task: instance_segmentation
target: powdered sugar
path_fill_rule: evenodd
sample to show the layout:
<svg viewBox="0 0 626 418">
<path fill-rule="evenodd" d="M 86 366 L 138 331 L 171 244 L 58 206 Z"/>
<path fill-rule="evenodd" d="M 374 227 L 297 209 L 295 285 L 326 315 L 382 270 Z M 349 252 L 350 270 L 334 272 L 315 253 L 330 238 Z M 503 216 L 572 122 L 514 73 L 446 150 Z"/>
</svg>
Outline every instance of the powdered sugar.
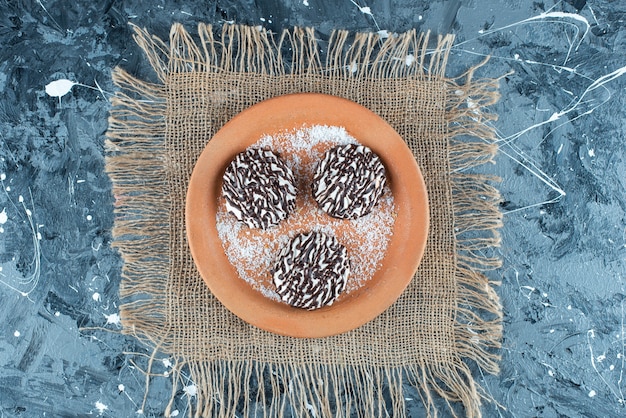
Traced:
<svg viewBox="0 0 626 418">
<path fill-rule="evenodd" d="M 318 162 L 321 158 L 326 149 L 336 145 L 357 144 L 357 140 L 348 134 L 345 128 L 336 126 L 314 125 L 297 131 L 273 136 L 264 136 L 254 145 L 263 148 L 267 147 L 278 152 L 298 179 L 302 179 L 307 178 L 307 173 L 313 173 Z M 309 187 L 310 183 L 305 186 Z"/>
<path fill-rule="evenodd" d="M 217 229 L 228 259 L 236 269 L 240 277 L 265 296 L 273 300 L 280 301 L 272 283 L 271 272 L 281 248 L 299 233 L 314 230 L 335 236 L 342 245 L 346 246 L 351 263 L 351 272 L 343 295 L 357 290 L 371 279 L 379 267 L 392 234 L 395 217 L 395 207 L 391 190 L 387 186 L 379 203 L 369 215 L 353 220 L 334 219 L 318 208 L 311 196 L 311 183 L 316 166 L 325 151 L 333 146 L 359 142 L 342 127 L 315 125 L 261 138 L 253 147 L 269 148 L 279 155 L 294 172 L 298 190 L 295 210 L 287 219 L 276 226 L 266 230 L 252 229 L 238 221 L 226 212 L 223 197 L 220 201 L 216 217 Z"/>
</svg>

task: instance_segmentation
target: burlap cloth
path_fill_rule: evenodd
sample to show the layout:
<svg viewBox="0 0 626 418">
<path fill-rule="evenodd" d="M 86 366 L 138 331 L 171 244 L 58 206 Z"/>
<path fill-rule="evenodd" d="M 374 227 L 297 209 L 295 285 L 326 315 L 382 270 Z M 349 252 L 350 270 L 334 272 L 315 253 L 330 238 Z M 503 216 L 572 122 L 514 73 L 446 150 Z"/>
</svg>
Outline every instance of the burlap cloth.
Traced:
<svg viewBox="0 0 626 418">
<path fill-rule="evenodd" d="M 448 403 L 461 401 L 466 417 L 480 416 L 481 389 L 475 384 L 468 361 L 490 373 L 497 373 L 502 314 L 497 295 L 482 270 L 498 266 L 498 260 L 485 255 L 488 248 L 497 245 L 501 217 L 497 208 L 498 194 L 485 177 L 466 173 L 469 168 L 490 161 L 496 151 L 488 121 L 493 118 L 485 108 L 496 100 L 497 80 L 472 81 L 473 68 L 456 81 L 443 77 L 452 36 L 429 40 L 427 35 L 410 32 L 380 40 L 376 34 L 335 33 L 327 44 L 316 40 L 313 30 L 293 29 L 277 37 L 253 27 L 226 26 L 218 37 L 210 26 L 199 25 L 199 37 L 193 38 L 179 25 L 173 25 L 168 44 L 135 27 L 135 37 L 160 79 L 159 85 L 142 82 L 117 67 L 112 74 L 119 89 L 112 101 L 107 163 L 116 200 L 114 242 L 125 260 L 120 291 L 123 304 L 120 310 L 124 331 L 178 360 L 176 371 L 186 370 L 197 390 L 191 410 L 197 416 L 399 416 L 407 415 L 402 384 L 415 385 L 430 415 L 437 415 L 433 396 L 442 396 Z M 274 335 L 244 323 L 224 308 L 210 293 L 196 270 L 185 239 L 184 212 L 186 189 L 195 161 L 212 135 L 233 116 L 261 100 L 292 92 L 319 92 L 352 99 L 379 114 L 407 141 L 424 174 L 429 195 L 431 226 L 426 252 L 416 277 L 396 303 L 378 318 L 351 332 L 323 339 L 298 339 Z M 173 399 L 180 387 L 175 373 Z"/>
</svg>

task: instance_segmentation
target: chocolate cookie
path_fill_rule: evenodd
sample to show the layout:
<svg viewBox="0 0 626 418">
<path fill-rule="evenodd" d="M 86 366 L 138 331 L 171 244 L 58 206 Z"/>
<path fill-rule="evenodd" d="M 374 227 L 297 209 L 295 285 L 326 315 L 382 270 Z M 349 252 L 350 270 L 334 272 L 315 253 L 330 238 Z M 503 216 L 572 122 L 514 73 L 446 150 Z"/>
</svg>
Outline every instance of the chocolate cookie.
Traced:
<svg viewBox="0 0 626 418">
<path fill-rule="evenodd" d="M 312 182 L 312 194 L 321 209 L 333 217 L 344 219 L 355 219 L 370 213 L 379 200 L 383 193 L 386 182 L 385 168 L 381 160 L 372 150 L 365 146 L 354 144 L 349 144 L 334 147 L 328 150 L 318 165 Z"/>
<path fill-rule="evenodd" d="M 277 263 L 273 271 L 273 279 L 277 292 L 283 301 L 295 307 L 311 310 L 326 306 L 331 305 L 344 289 L 350 272 L 350 265 L 346 248 L 337 241 L 335 237 L 319 232 L 308 232 L 296 236 L 280 252 Z"/>
<path fill-rule="evenodd" d="M 223 178 L 222 192 L 225 199 L 227 211 L 249 227 L 266 229 L 287 218 L 289 214 L 294 210 L 296 202 L 296 193 L 295 180 L 291 170 L 273 151 L 256 148 L 248 148 L 247 150 L 237 155 L 227 168 Z"/>
</svg>

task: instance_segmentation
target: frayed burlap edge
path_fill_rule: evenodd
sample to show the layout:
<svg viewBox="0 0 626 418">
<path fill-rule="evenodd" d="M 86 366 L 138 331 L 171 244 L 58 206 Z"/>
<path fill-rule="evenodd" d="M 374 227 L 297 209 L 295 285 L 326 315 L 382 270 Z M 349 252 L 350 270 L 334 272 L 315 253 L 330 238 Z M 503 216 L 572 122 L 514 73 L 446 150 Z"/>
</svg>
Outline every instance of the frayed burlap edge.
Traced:
<svg viewBox="0 0 626 418">
<path fill-rule="evenodd" d="M 487 163 L 493 163 L 498 150 L 495 140 L 495 131 L 491 123 L 498 116 L 489 112 L 488 107 L 496 103 L 499 98 L 497 91 L 500 79 L 474 80 L 474 72 L 489 60 L 485 59 L 456 80 L 448 80 L 448 130 L 450 141 L 450 167 L 451 171 L 455 237 L 456 241 L 456 277 L 459 287 L 457 315 L 455 329 L 457 350 L 461 357 L 473 361 L 483 370 L 492 374 L 498 374 L 500 355 L 496 353 L 501 346 L 503 313 L 499 298 L 493 287 L 500 285 L 500 281 L 492 281 L 483 273 L 500 267 L 502 261 L 492 251 L 501 244 L 499 229 L 502 225 L 502 214 L 499 209 L 500 193 L 490 183 L 499 181 L 497 177 L 471 173 L 472 169 Z M 463 363 L 462 372 L 467 374 L 466 381 L 470 386 L 471 393 L 492 402 L 497 402 L 487 395 L 480 386 L 475 383 L 467 364 Z M 463 402 L 468 416 L 474 416 L 467 409 L 467 404 Z M 476 416 L 481 416 L 480 409 L 475 409 Z M 480 400 L 474 405 L 480 408 Z"/>
<path fill-rule="evenodd" d="M 473 80 L 474 68 L 455 80 L 444 79 L 445 64 L 453 41 L 453 36 L 439 36 L 434 49 L 428 49 L 429 36 L 412 31 L 382 40 L 375 34 L 352 35 L 344 31 L 334 32 L 327 47 L 326 60 L 322 62 L 313 29 L 292 29 L 277 37 L 252 27 L 225 25 L 220 39 L 215 39 L 211 26 L 199 25 L 200 42 L 196 43 L 181 25 L 174 24 L 168 44 L 135 26 L 135 40 L 145 53 L 161 82 L 165 83 L 169 72 L 207 71 L 212 72 L 253 72 L 270 75 L 311 74 L 360 79 L 375 79 L 411 77 L 446 81 L 454 220 L 457 244 L 458 311 L 455 332 L 459 359 L 452 368 L 424 363 L 391 368 L 375 366 L 347 367 L 313 365 L 301 366 L 265 364 L 212 359 L 199 363 L 179 358 L 174 368 L 172 398 L 165 412 L 168 417 L 181 381 L 181 369 L 188 368 L 196 385 L 206 389 L 195 394 L 194 416 L 234 416 L 242 395 L 244 416 L 260 413 L 264 416 L 280 416 L 288 411 L 296 416 L 350 416 L 354 406 L 366 416 L 404 416 L 406 412 L 402 387 L 405 381 L 418 389 L 429 416 L 438 416 L 433 396 L 435 392 L 447 402 L 462 402 L 466 417 L 481 417 L 480 403 L 485 394 L 475 382 L 469 367 L 463 359 L 473 361 L 485 372 L 498 373 L 502 312 L 498 297 L 484 271 L 498 267 L 499 259 L 483 255 L 499 243 L 498 229 L 501 225 L 498 191 L 487 183 L 495 179 L 466 172 L 491 160 L 498 150 L 494 140 L 495 133 L 488 123 L 494 116 L 485 108 L 497 101 L 497 80 Z M 168 160 L 164 152 L 166 93 L 164 85 L 142 82 L 117 67 L 113 72 L 113 81 L 120 88 L 113 98 L 108 132 L 106 169 L 112 180 L 115 205 L 114 247 L 118 248 L 124 260 L 120 313 L 124 332 L 136 337 L 150 347 L 176 357 L 176 349 L 169 344 L 166 298 L 170 248 Z M 253 381 L 270 383 L 272 396 L 270 400 L 261 382 L 255 390 L 246 383 Z M 289 380 L 291 389 L 282 397 L 280 388 L 283 379 Z M 388 389 L 392 404 L 388 405 L 383 398 L 383 386 Z M 332 379 L 332 393 L 318 381 Z M 265 405 L 262 411 L 250 411 L 251 405 Z M 232 383 L 235 375 L 244 386 Z M 291 57 L 283 57 L 284 51 L 291 51 Z"/>
</svg>

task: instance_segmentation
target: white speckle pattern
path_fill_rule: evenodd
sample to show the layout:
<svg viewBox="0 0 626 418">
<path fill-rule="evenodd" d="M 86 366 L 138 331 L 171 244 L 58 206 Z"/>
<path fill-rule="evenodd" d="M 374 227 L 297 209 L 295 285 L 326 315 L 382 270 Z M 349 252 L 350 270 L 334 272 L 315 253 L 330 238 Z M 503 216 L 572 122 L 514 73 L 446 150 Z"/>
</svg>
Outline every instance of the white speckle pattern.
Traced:
<svg viewBox="0 0 626 418">
<path fill-rule="evenodd" d="M 76 83 L 66 79 L 60 79 L 50 83 L 45 86 L 45 91 L 49 96 L 54 97 L 61 97 L 68 93 Z"/>
<path fill-rule="evenodd" d="M 102 415 L 107 409 L 108 411 L 108 406 L 101 402 L 102 401 L 97 401 L 95 404 L 96 409 L 97 409 L 99 414 Z"/>
<path fill-rule="evenodd" d="M 121 319 L 118 313 L 112 313 L 114 314 L 106 315 L 105 316 L 107 321 L 106 323 L 107 325 L 111 324 L 116 325 L 120 325 L 121 323 Z"/>
<path fill-rule="evenodd" d="M 190 385 L 186 386 L 183 388 L 183 392 L 187 394 L 190 397 L 195 397 L 197 394 L 197 388 L 195 384 Z"/>
</svg>

